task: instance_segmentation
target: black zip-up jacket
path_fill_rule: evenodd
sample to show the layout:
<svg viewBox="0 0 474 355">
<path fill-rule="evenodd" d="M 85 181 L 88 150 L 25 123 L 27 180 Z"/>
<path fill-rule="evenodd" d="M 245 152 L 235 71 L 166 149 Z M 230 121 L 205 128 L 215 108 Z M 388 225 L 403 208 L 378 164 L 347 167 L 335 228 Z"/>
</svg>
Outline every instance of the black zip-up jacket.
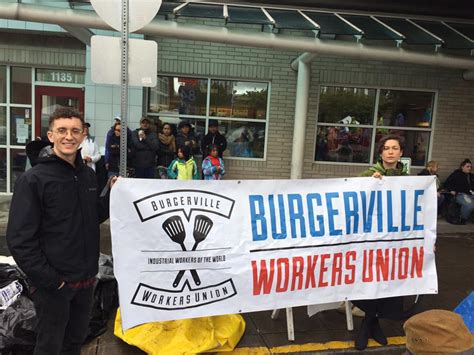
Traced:
<svg viewBox="0 0 474 355">
<path fill-rule="evenodd" d="M 218 151 L 218 155 L 221 159 L 223 156 L 223 152 L 226 150 L 227 146 L 227 141 L 225 137 L 217 131 L 215 134 L 210 133 L 210 132 L 206 134 L 202 140 L 201 145 L 201 152 L 202 150 L 203 157 L 207 157 L 210 153 L 208 149 L 209 145 L 213 144 L 217 145 Z"/>
<path fill-rule="evenodd" d="M 448 177 L 445 182 L 444 187 L 449 191 L 454 191 L 460 193 L 471 194 L 471 191 L 474 190 L 474 174 L 470 173 L 464 173 L 461 169 L 457 169 L 452 172 Z"/>
<path fill-rule="evenodd" d="M 140 141 L 138 133 L 141 129 L 139 128 L 132 132 L 132 139 L 134 154 L 133 163 L 134 167 L 140 168 L 155 167 L 156 165 L 156 152 L 158 148 L 158 139 L 156 133 L 149 130 L 145 131 L 146 137 L 144 140 Z"/>
<path fill-rule="evenodd" d="M 53 154 L 48 142 L 31 142 L 35 149 L 27 145 L 27 152 L 33 167 L 21 175 L 16 182 L 12 199 L 7 230 L 7 242 L 9 249 L 17 264 L 27 275 L 33 286 L 53 290 L 57 289 L 62 281 L 75 282 L 96 276 L 98 271 L 99 243 L 100 233 L 99 224 L 108 218 L 109 195 L 100 200 L 96 178 L 93 170 L 84 164 L 78 151 L 74 167 L 67 162 Z"/>
</svg>

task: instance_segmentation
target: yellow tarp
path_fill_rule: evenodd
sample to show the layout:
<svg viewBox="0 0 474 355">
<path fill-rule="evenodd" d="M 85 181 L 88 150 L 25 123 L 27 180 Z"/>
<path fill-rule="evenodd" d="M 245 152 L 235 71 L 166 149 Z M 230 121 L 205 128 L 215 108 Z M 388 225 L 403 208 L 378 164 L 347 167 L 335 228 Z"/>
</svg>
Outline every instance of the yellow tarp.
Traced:
<svg viewBox="0 0 474 355">
<path fill-rule="evenodd" d="M 118 309 L 115 321 L 114 335 L 131 345 L 139 348 L 149 354 L 155 355 L 162 354 L 191 354 L 203 352 L 217 352 L 232 351 L 240 340 L 245 330 L 245 321 L 241 315 L 225 315 L 170 321 L 149 323 L 138 326 L 128 330 L 123 334 L 121 324 L 120 309 Z"/>
</svg>

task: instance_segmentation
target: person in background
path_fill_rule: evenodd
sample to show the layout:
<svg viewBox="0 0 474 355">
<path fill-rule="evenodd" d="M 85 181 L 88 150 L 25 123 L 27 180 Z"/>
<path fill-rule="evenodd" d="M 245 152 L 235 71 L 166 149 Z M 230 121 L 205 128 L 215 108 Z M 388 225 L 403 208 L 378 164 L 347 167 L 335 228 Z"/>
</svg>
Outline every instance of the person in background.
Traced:
<svg viewBox="0 0 474 355">
<path fill-rule="evenodd" d="M 461 215 L 460 224 L 465 224 L 474 210 L 474 174 L 471 173 L 472 169 L 472 161 L 466 158 L 460 163 L 460 168 L 453 171 L 446 180 L 444 185 L 446 190 L 450 192 L 454 196 L 456 201 L 461 207 Z"/>
<path fill-rule="evenodd" d="M 105 166 L 107 171 L 109 170 L 108 166 L 109 162 L 109 158 L 110 152 L 107 148 L 111 144 L 108 144 L 109 139 L 115 135 L 114 128 L 117 123 L 121 124 L 121 117 L 117 114 L 114 118 L 114 123 L 111 127 L 107 133 L 106 137 L 105 148 L 105 152 L 104 156 Z M 132 139 L 132 131 L 127 126 L 127 142 L 130 142 Z"/>
<path fill-rule="evenodd" d="M 227 147 L 227 141 L 225 137 L 219 131 L 218 121 L 214 119 L 210 119 L 208 126 L 208 133 L 204 137 L 201 142 L 201 150 L 204 158 L 210 154 L 209 145 L 213 144 L 217 146 L 218 152 L 218 157 L 221 158 L 223 157 L 223 153 Z"/>
<path fill-rule="evenodd" d="M 159 176 L 161 178 L 167 178 L 167 174 L 166 170 L 167 168 L 175 158 L 176 154 L 176 143 L 175 138 L 172 134 L 172 126 L 168 123 L 164 123 L 162 126 L 162 131 L 158 135 L 158 146 L 159 144 L 158 153 L 158 157 L 157 161 Z"/>
<path fill-rule="evenodd" d="M 178 132 L 176 136 L 176 144 L 177 148 L 184 146 L 189 146 L 191 149 L 191 154 L 198 154 L 198 140 L 194 134 L 191 130 L 191 124 L 187 121 L 181 121 L 178 126 Z"/>
<path fill-rule="evenodd" d="M 89 131 L 90 127 L 90 123 L 84 123 L 84 139 L 80 147 L 81 149 L 81 156 L 85 163 L 95 171 L 96 171 L 96 164 L 101 157 L 98 145 L 93 136 L 91 136 Z"/>
<path fill-rule="evenodd" d="M 225 174 L 225 170 L 224 163 L 223 159 L 218 156 L 219 152 L 217 145 L 213 144 L 209 144 L 207 148 L 209 152 L 209 154 L 203 161 L 202 165 L 202 169 L 204 180 L 221 180 Z"/>
<path fill-rule="evenodd" d="M 199 180 L 199 174 L 196 162 L 191 154 L 191 147 L 185 145 L 178 148 L 177 159 L 172 161 L 168 168 L 168 174 L 169 178 L 173 179 L 182 180 Z"/>
<path fill-rule="evenodd" d="M 158 148 L 158 141 L 156 133 L 152 132 L 150 128 L 150 121 L 147 117 L 143 117 L 140 121 L 140 127 L 133 132 L 132 139 L 134 154 L 133 165 L 135 169 L 135 177 L 140 178 L 154 178 L 155 174 L 156 159 L 156 155 Z"/>
<path fill-rule="evenodd" d="M 48 134 L 49 142 L 33 141 L 27 147 L 33 167 L 21 175 L 16 182 L 10 208 L 6 237 L 8 247 L 16 263 L 27 276 L 31 286 L 30 293 L 35 306 L 37 321 L 34 355 L 80 354 L 82 345 L 87 333 L 95 283 L 98 270 L 100 230 L 98 225 L 109 217 L 109 193 L 100 198 L 95 174 L 92 169 L 85 164 L 78 150 L 84 138 L 84 121 L 82 116 L 77 110 L 67 107 L 58 107 L 50 117 Z M 115 182 L 115 178 L 110 180 L 110 186 Z"/>
<path fill-rule="evenodd" d="M 106 148 L 109 152 L 109 161 L 107 171 L 108 177 L 115 176 L 119 176 L 120 158 L 120 148 L 121 138 L 120 140 L 121 125 L 120 121 L 114 124 L 114 135 L 108 140 Z M 127 161 L 129 166 L 133 158 L 133 154 L 132 143 L 130 140 L 127 140 Z"/>
<path fill-rule="evenodd" d="M 353 304 L 365 312 L 365 316 L 362 321 L 355 340 L 355 348 L 362 351 L 366 348 L 369 338 L 373 338 L 374 340 L 382 345 L 387 345 L 387 339 L 379 323 L 379 318 L 401 319 L 403 312 L 403 297 L 391 297 L 388 298 L 352 301 Z M 372 167 L 360 174 L 360 176 L 371 177 L 381 179 L 385 176 L 407 176 L 406 166 L 399 161 L 403 153 L 402 138 L 395 135 L 386 135 L 380 139 L 378 149 L 380 160 Z"/>
<path fill-rule="evenodd" d="M 445 197 L 441 188 L 441 185 L 437 172 L 439 168 L 439 164 L 435 161 L 429 161 L 426 166 L 425 169 L 421 170 L 418 174 L 420 176 L 425 176 L 432 175 L 436 176 L 437 199 L 438 213 L 440 213 L 445 199 Z"/>
</svg>

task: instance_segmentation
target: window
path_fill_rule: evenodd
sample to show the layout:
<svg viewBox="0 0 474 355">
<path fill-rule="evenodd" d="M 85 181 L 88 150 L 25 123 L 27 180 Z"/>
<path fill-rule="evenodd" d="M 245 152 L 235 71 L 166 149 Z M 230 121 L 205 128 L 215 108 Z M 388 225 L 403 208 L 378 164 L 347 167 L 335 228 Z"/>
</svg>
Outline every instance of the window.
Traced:
<svg viewBox="0 0 474 355">
<path fill-rule="evenodd" d="M 267 122 L 267 115 L 269 84 L 261 82 L 254 82 L 204 78 L 175 77 L 159 76 L 157 87 L 148 89 L 148 116 L 158 118 L 163 122 L 178 125 L 181 120 L 187 120 L 191 122 L 196 136 L 200 139 L 204 136 L 210 119 L 216 119 L 219 124 L 219 130 L 227 139 L 228 147 L 224 154 L 225 157 L 264 159 L 265 155 L 265 142 Z"/>
<path fill-rule="evenodd" d="M 11 104 L 25 104 L 30 105 L 32 98 L 32 81 L 31 68 L 13 67 L 11 69 Z"/>
<path fill-rule="evenodd" d="M 32 68 L 20 67 L 8 66 L 0 66 L 0 193 L 9 193 L 13 191 L 13 187 L 16 180 L 25 170 L 26 160 L 25 145 L 31 141 L 33 124 L 32 85 Z"/>
<path fill-rule="evenodd" d="M 376 147 L 381 137 L 387 134 L 396 134 L 402 137 L 405 147 L 403 156 L 411 158 L 413 166 L 423 166 L 427 163 L 429 146 L 432 130 L 432 116 L 434 101 L 434 93 L 430 92 L 367 88 L 322 86 L 320 93 L 315 156 L 315 161 L 322 162 L 335 162 L 369 164 L 374 162 L 379 158 Z"/>
<path fill-rule="evenodd" d="M 0 104 L 2 103 L 6 103 L 6 84 L 7 80 L 6 73 L 6 67 L 4 66 L 0 66 Z"/>
</svg>

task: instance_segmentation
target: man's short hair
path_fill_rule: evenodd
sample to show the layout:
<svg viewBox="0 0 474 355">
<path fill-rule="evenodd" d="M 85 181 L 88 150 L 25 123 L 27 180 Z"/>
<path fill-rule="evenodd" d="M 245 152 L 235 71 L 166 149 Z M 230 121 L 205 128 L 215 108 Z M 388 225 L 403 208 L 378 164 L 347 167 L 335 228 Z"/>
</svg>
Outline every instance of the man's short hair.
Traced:
<svg viewBox="0 0 474 355">
<path fill-rule="evenodd" d="M 52 129 L 53 124 L 55 120 L 62 118 L 77 118 L 81 120 L 79 121 L 81 121 L 83 128 L 85 123 L 82 115 L 77 109 L 69 107 L 61 106 L 60 106 L 56 108 L 56 110 L 50 115 L 49 120 L 49 129 Z"/>
</svg>

